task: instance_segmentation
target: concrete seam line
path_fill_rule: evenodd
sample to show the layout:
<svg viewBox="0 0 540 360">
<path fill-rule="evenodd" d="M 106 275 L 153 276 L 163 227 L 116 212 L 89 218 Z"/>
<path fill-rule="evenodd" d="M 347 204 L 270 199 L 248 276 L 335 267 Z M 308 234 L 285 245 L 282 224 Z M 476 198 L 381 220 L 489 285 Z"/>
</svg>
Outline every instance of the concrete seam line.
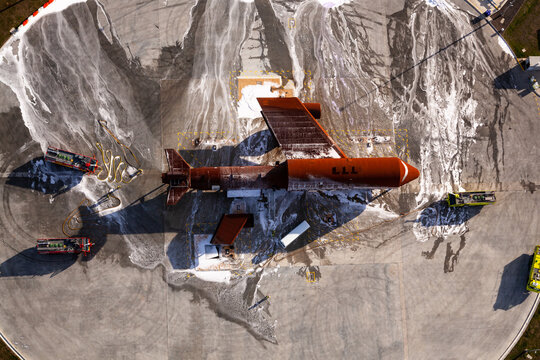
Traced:
<svg viewBox="0 0 540 360">
<path fill-rule="evenodd" d="M 3 341 L 18 358 L 22 360 L 26 360 L 24 358 L 15 348 L 7 339 L 2 333 L 1 331 L 0 333 L 0 337 Z"/>
<path fill-rule="evenodd" d="M 516 336 L 512 342 L 498 360 L 503 360 L 514 347 L 521 337 L 527 328 L 533 316 L 536 311 L 537 307 L 540 302 L 540 293 L 538 293 L 532 308 L 526 319 L 525 323 L 522 326 L 519 332 Z"/>
<path fill-rule="evenodd" d="M 406 303 L 404 295 L 403 272 L 403 260 L 398 263 L 399 278 L 400 284 L 400 290 L 399 288 L 400 296 L 400 304 L 401 312 L 402 330 L 403 342 L 404 360 L 409 360 L 408 353 L 409 353 L 408 348 L 408 339 L 407 318 Z M 401 255 L 403 259 L 403 250 L 401 246 Z"/>
</svg>

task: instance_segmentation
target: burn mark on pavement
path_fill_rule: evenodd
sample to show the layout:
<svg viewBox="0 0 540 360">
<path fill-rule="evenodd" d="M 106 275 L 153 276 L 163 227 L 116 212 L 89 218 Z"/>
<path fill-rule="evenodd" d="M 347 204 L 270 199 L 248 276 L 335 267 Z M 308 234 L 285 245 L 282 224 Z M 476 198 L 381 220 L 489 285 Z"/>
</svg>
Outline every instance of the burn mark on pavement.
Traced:
<svg viewBox="0 0 540 360">
<path fill-rule="evenodd" d="M 435 241 L 434 243 L 431 251 L 423 251 L 422 254 L 425 258 L 430 260 L 433 259 L 434 256 L 439 246 L 444 240 L 444 238 L 442 237 L 438 237 Z"/>
<path fill-rule="evenodd" d="M 455 268 L 455 264 L 457 263 L 461 250 L 465 247 L 466 242 L 465 235 L 461 235 L 460 238 L 461 239 L 458 250 L 455 253 L 452 249 L 451 242 L 447 243 L 447 247 L 445 259 L 444 264 L 444 273 L 453 272 Z"/>
<path fill-rule="evenodd" d="M 532 194 L 533 193 L 538 189 L 540 188 L 540 185 L 536 185 L 536 184 L 530 181 L 521 180 L 520 183 L 523 188 L 527 191 L 528 191 Z"/>
<path fill-rule="evenodd" d="M 273 326 L 271 325 L 264 312 L 252 311 L 248 311 L 248 304 L 245 300 L 249 298 L 253 299 L 254 294 L 248 294 L 255 289 L 252 285 L 258 282 L 259 279 L 252 280 L 250 285 L 247 282 L 245 278 L 228 285 L 214 284 L 194 279 L 180 286 L 169 283 L 172 289 L 176 291 L 184 291 L 192 294 L 191 303 L 200 304 L 204 301 L 208 304 L 208 309 L 212 310 L 217 316 L 231 322 L 238 324 L 244 328 L 266 348 L 264 341 L 277 344 Z M 189 325 L 196 327 L 200 326 L 194 323 Z"/>
</svg>

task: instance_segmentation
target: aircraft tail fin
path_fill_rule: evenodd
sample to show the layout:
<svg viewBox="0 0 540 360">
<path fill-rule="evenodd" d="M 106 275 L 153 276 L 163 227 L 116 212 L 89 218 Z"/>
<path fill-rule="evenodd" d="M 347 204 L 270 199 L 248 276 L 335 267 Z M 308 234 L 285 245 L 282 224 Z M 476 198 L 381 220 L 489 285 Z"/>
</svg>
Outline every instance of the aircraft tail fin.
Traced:
<svg viewBox="0 0 540 360">
<path fill-rule="evenodd" d="M 167 160 L 169 167 L 169 172 L 174 172 L 183 171 L 186 169 L 190 169 L 191 167 L 190 166 L 175 149 L 165 149 Z"/>
<path fill-rule="evenodd" d="M 191 167 L 175 149 L 165 149 L 169 170 L 168 172 L 162 174 L 162 182 L 169 184 L 167 200 L 167 205 L 175 205 L 190 188 L 190 183 Z"/>
<path fill-rule="evenodd" d="M 189 189 L 190 188 L 184 187 L 174 187 L 170 186 L 168 190 L 167 199 L 167 205 L 176 205 L 183 196 Z"/>
</svg>

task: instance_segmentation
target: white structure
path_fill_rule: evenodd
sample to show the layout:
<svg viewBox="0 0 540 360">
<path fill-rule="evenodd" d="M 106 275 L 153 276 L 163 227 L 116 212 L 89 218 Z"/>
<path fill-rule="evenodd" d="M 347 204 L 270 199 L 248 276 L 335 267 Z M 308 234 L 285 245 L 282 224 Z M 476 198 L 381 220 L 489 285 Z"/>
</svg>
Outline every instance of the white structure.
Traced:
<svg viewBox="0 0 540 360">
<path fill-rule="evenodd" d="M 255 197 L 260 197 L 261 195 L 261 191 L 262 190 L 259 189 L 255 190 L 228 190 L 227 193 L 227 197 L 230 198 L 234 198 Z"/>
<path fill-rule="evenodd" d="M 530 56 L 527 60 L 527 66 L 528 64 L 527 71 L 540 71 L 540 56 Z"/>
<path fill-rule="evenodd" d="M 309 225 L 306 221 L 303 221 L 302 223 L 295 228 L 288 234 L 283 238 L 281 239 L 281 243 L 282 243 L 284 247 L 286 247 L 291 244 L 294 240 L 307 230 L 310 226 Z"/>
<path fill-rule="evenodd" d="M 195 261 L 194 266 L 195 270 L 215 270 L 219 269 L 219 265 L 224 262 L 224 259 L 220 258 L 216 245 L 211 244 L 212 234 L 194 234 L 195 256 Z"/>
<path fill-rule="evenodd" d="M 219 254 L 218 249 L 216 245 L 205 245 L 205 255 L 206 259 L 219 259 Z"/>
</svg>

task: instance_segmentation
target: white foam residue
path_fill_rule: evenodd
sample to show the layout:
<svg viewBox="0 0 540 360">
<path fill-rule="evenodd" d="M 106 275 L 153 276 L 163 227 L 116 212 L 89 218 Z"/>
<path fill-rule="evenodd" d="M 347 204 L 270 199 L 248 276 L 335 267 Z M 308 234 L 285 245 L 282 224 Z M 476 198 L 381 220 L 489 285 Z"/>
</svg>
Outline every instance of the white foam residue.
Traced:
<svg viewBox="0 0 540 360">
<path fill-rule="evenodd" d="M 437 7 L 444 8 L 448 7 L 448 4 L 443 0 L 425 0 L 427 5 L 433 7 Z"/>
<path fill-rule="evenodd" d="M 254 164 L 258 164 L 261 165 L 264 160 L 268 156 L 265 154 L 261 155 L 255 156 L 247 156 L 243 155 L 239 156 L 239 158 L 245 161 L 250 162 Z M 243 144 L 239 145 L 242 146 Z"/>
<path fill-rule="evenodd" d="M 261 108 L 257 100 L 258 97 L 278 97 L 278 92 L 272 92 L 271 88 L 276 86 L 276 84 L 272 82 L 265 82 L 260 85 L 248 85 L 242 88 L 242 96 L 238 104 L 238 110 L 237 108 L 239 118 L 246 118 L 253 119 L 261 117 Z"/>
<path fill-rule="evenodd" d="M 193 271 L 192 273 L 198 278 L 202 280 L 212 282 L 229 283 L 231 276 L 231 272 L 229 271 Z"/>
<path fill-rule="evenodd" d="M 44 124 L 48 124 L 48 119 L 39 116 L 38 112 L 43 111 L 50 114 L 54 112 L 38 95 L 39 91 L 35 85 L 36 72 L 31 71 L 32 62 L 33 58 L 27 56 L 28 51 L 31 51 L 32 47 L 27 43 L 24 35 L 37 21 L 43 17 L 51 14 L 60 12 L 72 5 L 78 3 L 86 2 L 86 0 L 56 0 L 45 8 L 41 8 L 35 16 L 30 16 L 26 25 L 19 27 L 13 35 L 0 50 L 0 62 L 4 64 L 0 69 L 0 81 L 10 87 L 15 94 L 19 102 L 24 124 L 28 129 L 32 138 L 41 145 L 42 151 L 45 152 L 49 141 L 53 136 L 43 131 Z M 62 143 L 60 140 L 55 143 Z M 79 131 L 79 135 L 84 134 Z"/>
<path fill-rule="evenodd" d="M 85 195 L 86 198 L 92 203 L 97 202 L 98 198 L 95 194 L 96 190 L 96 186 L 100 183 L 97 181 L 96 177 L 84 176 L 83 176 L 79 184 L 78 184 L 72 189 L 78 191 Z M 104 214 L 99 214 L 102 215 Z"/>
<path fill-rule="evenodd" d="M 470 134 L 470 130 L 462 119 L 466 118 L 475 126 L 474 122 L 476 102 L 470 97 L 465 100 L 462 81 L 452 81 L 445 83 L 445 87 L 440 87 L 440 69 L 437 62 L 427 62 L 426 68 L 423 72 L 426 84 L 422 86 L 433 90 L 427 92 L 426 106 L 419 111 L 426 120 L 422 125 L 424 134 L 421 140 L 420 157 L 420 190 L 416 198 L 416 203 L 420 206 L 430 200 L 432 196 L 440 195 L 444 192 L 451 189 L 453 184 L 460 184 L 460 166 L 459 155 L 461 142 L 457 141 L 459 133 L 460 139 Z M 417 56 L 419 52 L 417 47 L 424 47 L 422 36 L 426 32 L 421 27 L 418 31 L 414 25 L 418 23 L 413 13 L 409 22 L 411 33 L 413 62 L 417 63 L 421 61 Z M 438 6 L 446 3 L 440 0 L 430 0 L 425 2 L 431 6 Z M 409 109 L 412 109 L 412 102 L 415 96 L 402 99 Z M 411 92 L 415 92 L 420 82 L 415 80 L 412 84 Z M 450 16 L 453 11 L 451 7 L 447 7 L 445 12 Z M 456 72 L 462 69 L 458 63 L 455 63 Z"/>
<path fill-rule="evenodd" d="M 287 150 L 285 151 L 287 159 L 312 159 L 314 155 L 313 156 L 313 151 Z M 333 158 L 338 159 L 342 157 L 337 153 L 335 149 L 331 148 L 327 148 L 326 150 L 319 150 L 317 154 L 317 158 Z"/>
<path fill-rule="evenodd" d="M 450 90 L 445 93 L 433 92 L 428 95 L 429 106 L 428 111 L 431 119 L 426 125 L 426 138 L 422 140 L 424 145 L 421 149 L 421 164 L 420 191 L 416 198 L 417 203 L 421 205 L 426 203 L 432 196 L 441 196 L 455 185 L 460 186 L 462 169 L 458 154 L 461 150 L 461 143 L 458 138 L 473 138 L 477 128 L 480 124 L 475 117 L 475 113 L 478 103 L 472 98 L 463 101 L 461 90 L 458 83 L 452 83 Z M 438 169 L 433 171 L 433 163 L 438 165 Z M 466 125 L 464 119 L 469 119 L 470 125 Z M 434 77 L 430 82 L 437 82 Z M 429 69 L 435 72 L 437 69 Z"/>
<path fill-rule="evenodd" d="M 458 236 L 467 233 L 468 229 L 465 223 L 457 225 L 449 225 L 428 227 L 424 227 L 420 224 L 416 223 L 413 227 L 413 232 L 416 238 L 420 242 L 425 242 L 432 237 L 436 238 L 440 237 L 444 237 L 452 235 Z"/>
<path fill-rule="evenodd" d="M 504 52 L 511 56 L 515 56 L 514 55 L 512 51 L 508 45 L 501 36 L 498 36 L 498 43 L 500 47 L 501 47 Z"/>
<path fill-rule="evenodd" d="M 381 205 L 371 203 L 363 210 L 367 213 L 372 213 L 376 214 L 379 218 L 386 219 L 390 219 L 398 217 L 399 215 L 391 211 L 386 209 Z"/>
<path fill-rule="evenodd" d="M 334 148 L 330 148 L 327 152 L 321 152 L 321 157 L 329 158 L 333 158 L 337 159 L 342 157 L 336 152 L 336 151 Z"/>
<path fill-rule="evenodd" d="M 287 38 L 285 39 L 289 50 L 289 54 L 291 59 L 293 71 L 292 74 L 296 85 L 294 91 L 294 96 L 298 96 L 304 87 L 304 79 L 306 74 L 304 70 L 300 64 L 299 58 L 299 54 L 303 53 L 301 49 L 297 52 L 295 44 L 295 33 L 296 25 L 290 30 L 292 31 L 287 31 Z M 308 91 L 311 98 L 314 89 L 313 85 L 310 80 Z M 295 22 L 297 20 L 293 18 Z"/>
<path fill-rule="evenodd" d="M 49 5 L 45 8 L 41 8 L 38 12 L 36 16 L 31 15 L 28 19 L 28 24 L 24 26 L 19 27 L 14 35 L 15 37 L 19 37 L 23 34 L 38 20 L 44 16 L 54 13 L 63 11 L 70 6 L 77 3 L 86 2 L 86 0 L 56 0 Z"/>
<path fill-rule="evenodd" d="M 467 222 L 468 218 L 466 210 L 453 208 L 449 208 L 445 203 L 437 202 L 419 213 L 413 226 L 413 232 L 417 240 L 423 243 L 433 237 L 438 238 L 453 235 L 464 235 L 468 230 Z"/>
<path fill-rule="evenodd" d="M 347 4 L 351 1 L 349 0 L 318 0 L 321 5 L 327 8 L 332 8 L 343 5 L 343 4 Z"/>
</svg>

